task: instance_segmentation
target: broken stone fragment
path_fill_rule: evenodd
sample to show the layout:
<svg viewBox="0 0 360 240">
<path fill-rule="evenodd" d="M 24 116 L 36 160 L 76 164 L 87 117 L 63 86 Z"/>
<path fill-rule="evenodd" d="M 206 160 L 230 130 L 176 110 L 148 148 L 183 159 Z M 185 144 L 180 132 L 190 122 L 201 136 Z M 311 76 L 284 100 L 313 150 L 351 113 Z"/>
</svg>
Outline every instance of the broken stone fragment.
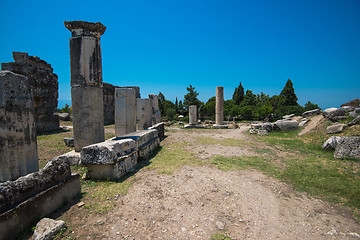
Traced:
<svg viewBox="0 0 360 240">
<path fill-rule="evenodd" d="M 65 223 L 64 221 L 60 220 L 56 221 L 52 219 L 46 218 L 42 218 L 37 224 L 33 235 L 33 239 L 36 240 L 52 240 L 54 236 L 58 234 L 61 230 L 61 229 L 66 228 Z"/>
<path fill-rule="evenodd" d="M 326 133 L 329 134 L 339 133 L 343 131 L 346 127 L 348 125 L 344 124 L 335 124 L 326 128 Z"/>
</svg>

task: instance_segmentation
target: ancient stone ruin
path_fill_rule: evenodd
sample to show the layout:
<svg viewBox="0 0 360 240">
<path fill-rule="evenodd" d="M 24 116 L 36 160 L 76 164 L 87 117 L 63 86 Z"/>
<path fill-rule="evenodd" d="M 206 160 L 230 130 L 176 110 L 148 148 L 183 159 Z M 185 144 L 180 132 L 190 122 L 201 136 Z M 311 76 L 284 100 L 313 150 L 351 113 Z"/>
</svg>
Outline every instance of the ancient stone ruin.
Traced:
<svg viewBox="0 0 360 240">
<path fill-rule="evenodd" d="M 105 33 L 106 27 L 100 23 L 93 23 L 82 21 L 65 21 L 65 27 L 72 32 L 72 36 L 70 39 L 71 89 L 73 120 L 75 150 L 79 152 L 85 146 L 104 141 L 104 126 L 103 91 L 102 66 L 101 57 L 100 36 Z"/>
<path fill-rule="evenodd" d="M 196 125 L 197 123 L 197 106 L 195 105 L 190 105 L 189 108 L 189 124 L 192 125 Z"/>
<path fill-rule="evenodd" d="M 152 104 L 150 100 L 150 99 L 139 98 L 138 97 L 136 106 L 137 110 L 137 120 L 138 130 L 142 130 L 146 129 L 151 126 L 152 126 Z"/>
<path fill-rule="evenodd" d="M 37 171 L 39 169 L 38 165 L 37 146 L 36 134 L 34 118 L 35 114 L 33 100 L 30 90 L 28 77 L 8 71 L 0 70 L 0 77 L 0 134 L 1 138 L 0 145 L 1 150 L 0 155 L 0 183 L 9 180 L 14 180 L 21 176 Z"/>
<path fill-rule="evenodd" d="M 135 89 L 131 88 L 117 88 L 115 91 L 115 132 L 117 137 L 136 131 L 136 94 Z"/>
<path fill-rule="evenodd" d="M 7 70 L 26 76 L 29 80 L 30 89 L 34 99 L 36 132 L 42 132 L 60 128 L 59 127 L 59 118 L 53 114 L 57 110 L 58 100 L 58 77 L 55 73 L 54 75 L 52 66 L 38 57 L 30 56 L 26 53 L 22 52 L 13 52 L 13 58 L 15 62 L 3 63 L 1 65 L 2 70 Z"/>
<path fill-rule="evenodd" d="M 134 89 L 136 97 L 136 98 L 140 98 L 140 88 L 136 86 L 122 87 L 117 86 L 107 83 L 103 82 L 103 93 L 104 113 L 104 124 L 107 125 L 114 124 L 115 122 L 115 89 L 118 88 L 129 88 Z"/>
<path fill-rule="evenodd" d="M 35 113 L 33 99 L 30 89 L 29 79 L 25 76 L 8 71 L 0 70 L 0 77 L 0 155 L 0 200 L 0 240 L 5 239 L 14 239 L 17 234 L 32 226 L 41 218 L 51 213 L 65 203 L 80 193 L 80 175 L 71 175 L 70 164 L 68 160 L 56 159 L 50 160 L 43 169 L 39 170 L 37 151 L 37 143 L 34 117 Z"/>
<path fill-rule="evenodd" d="M 154 125 L 161 122 L 161 115 L 158 104 L 158 96 L 154 94 L 149 94 L 149 98 L 151 102 L 152 110 L 152 125 Z"/>
<path fill-rule="evenodd" d="M 229 126 L 225 125 L 224 124 L 224 120 L 223 122 L 224 116 L 224 98 L 223 87 L 216 87 L 216 102 L 215 115 L 216 119 L 215 124 L 213 127 L 216 128 L 226 128 Z"/>
</svg>

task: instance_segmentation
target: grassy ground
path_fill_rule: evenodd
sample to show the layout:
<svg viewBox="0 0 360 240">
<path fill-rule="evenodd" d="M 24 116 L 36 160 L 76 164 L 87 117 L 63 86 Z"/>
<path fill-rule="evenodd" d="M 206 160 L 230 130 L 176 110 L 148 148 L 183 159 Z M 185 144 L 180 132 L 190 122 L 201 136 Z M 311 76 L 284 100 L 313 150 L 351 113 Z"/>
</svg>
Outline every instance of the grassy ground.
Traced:
<svg viewBox="0 0 360 240">
<path fill-rule="evenodd" d="M 157 154 L 148 161 L 143 162 L 139 167 L 143 167 L 161 174 L 171 174 L 185 165 L 212 165 L 224 171 L 247 169 L 255 169 L 293 185 L 296 190 L 306 192 L 313 196 L 321 198 L 337 204 L 351 210 L 358 219 L 360 219 L 360 161 L 352 159 L 335 159 L 332 152 L 328 152 L 321 149 L 321 145 L 330 136 L 325 133 L 325 128 L 331 123 L 325 122 L 315 131 L 302 136 L 298 136 L 298 131 L 285 132 L 273 132 L 266 136 L 253 136 L 253 142 L 229 138 L 219 140 L 207 137 L 196 137 L 196 142 L 190 144 L 200 144 L 211 145 L 218 144 L 226 146 L 250 146 L 259 156 L 228 157 L 216 156 L 205 161 L 197 158 L 196 154 L 189 152 L 186 148 L 190 143 L 169 143 L 159 148 Z M 81 201 L 87 202 L 84 208 L 87 214 L 104 214 L 115 207 L 117 195 L 124 194 L 136 179 L 130 174 L 121 181 L 116 182 L 110 181 L 103 181 L 81 180 L 82 190 Z M 73 150 L 63 144 L 63 138 L 72 136 L 72 131 L 62 131 L 51 134 L 38 136 L 39 159 L 41 165 L 48 160 L 58 155 Z M 355 136 L 360 136 L 360 125 L 347 129 L 340 135 Z M 114 126 L 105 126 L 106 138 L 115 137 Z M 73 172 L 85 173 L 86 169 L 82 167 L 73 167 Z M 220 233 L 213 235 L 211 239 L 229 239 Z M 211 129 L 196 129 L 196 131 L 214 131 Z M 257 143 L 261 143 L 268 147 L 259 147 Z M 168 134 L 179 130 L 168 130 Z M 67 233 L 62 238 L 66 236 L 71 234 Z"/>
</svg>

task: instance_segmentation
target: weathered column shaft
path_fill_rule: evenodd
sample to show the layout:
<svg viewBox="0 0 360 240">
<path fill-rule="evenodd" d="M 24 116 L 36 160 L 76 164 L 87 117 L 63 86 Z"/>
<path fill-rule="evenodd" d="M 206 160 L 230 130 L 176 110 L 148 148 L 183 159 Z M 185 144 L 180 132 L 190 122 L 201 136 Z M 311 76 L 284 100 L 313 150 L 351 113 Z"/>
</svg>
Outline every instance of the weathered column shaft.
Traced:
<svg viewBox="0 0 360 240">
<path fill-rule="evenodd" d="M 189 108 L 189 124 L 192 125 L 196 125 L 197 123 L 197 106 L 195 105 L 190 105 Z"/>
<path fill-rule="evenodd" d="M 137 98 L 137 118 L 138 130 L 142 130 L 146 129 L 152 125 L 152 108 L 150 99 Z"/>
<path fill-rule="evenodd" d="M 161 113 L 158 106 L 158 96 L 154 94 L 149 94 L 149 98 L 151 102 L 152 108 L 152 125 L 154 125 L 161 122 Z"/>
<path fill-rule="evenodd" d="M 76 151 L 80 151 L 85 146 L 104 141 L 104 122 L 103 99 L 103 88 L 102 70 L 101 55 L 100 38 L 107 28 L 100 23 L 93 23 L 80 21 L 65 22 L 65 27 L 72 32 L 72 36 L 70 39 L 70 54 L 71 76 L 71 84 L 72 112 L 74 132 L 74 143 Z"/>
<path fill-rule="evenodd" d="M 126 134 L 131 133 L 136 131 L 136 93 L 135 89 L 131 88 L 116 88 L 115 91 L 115 126 L 116 138 Z"/>
<path fill-rule="evenodd" d="M 223 125 L 224 106 L 224 102 L 223 87 L 216 87 L 216 111 L 215 109 L 216 117 L 216 125 Z"/>
<path fill-rule="evenodd" d="M 38 162 L 37 145 L 35 122 L 34 117 L 35 113 L 33 99 L 30 89 L 27 77 L 7 71 L 0 71 L 0 182 L 17 179 L 19 177 L 39 170 Z"/>
</svg>

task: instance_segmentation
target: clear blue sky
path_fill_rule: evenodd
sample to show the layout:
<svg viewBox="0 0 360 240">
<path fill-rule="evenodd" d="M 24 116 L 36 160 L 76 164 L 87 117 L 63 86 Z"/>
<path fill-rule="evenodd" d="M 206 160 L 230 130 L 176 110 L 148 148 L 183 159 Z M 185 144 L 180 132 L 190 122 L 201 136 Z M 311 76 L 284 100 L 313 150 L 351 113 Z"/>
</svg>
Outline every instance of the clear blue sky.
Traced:
<svg viewBox="0 0 360 240">
<path fill-rule="evenodd" d="M 71 99 L 70 91 L 69 42 L 71 34 L 64 26 L 64 20 L 80 20 L 104 23 L 107 29 L 101 40 L 102 48 L 103 76 L 104 82 L 122 86 L 140 86 L 142 97 L 161 91 L 167 99 L 174 101 L 176 96 L 180 101 L 187 92 L 186 87 L 192 84 L 200 94 L 198 99 L 205 101 L 214 96 L 216 86 L 224 86 L 225 99 L 231 99 L 233 92 L 241 80 L 243 87 L 257 93 L 263 92 L 270 95 L 279 94 L 288 79 L 292 80 L 301 106 L 309 100 L 325 108 L 339 105 L 355 98 L 360 98 L 360 0 L 319 1 L 307 0 L 261 1 L 192 0 L 110 1 L 9 1 L 1 0 L 1 13 L 0 62 L 12 62 L 12 51 L 25 51 L 50 63 L 59 77 L 59 97 L 60 103 Z"/>
</svg>

